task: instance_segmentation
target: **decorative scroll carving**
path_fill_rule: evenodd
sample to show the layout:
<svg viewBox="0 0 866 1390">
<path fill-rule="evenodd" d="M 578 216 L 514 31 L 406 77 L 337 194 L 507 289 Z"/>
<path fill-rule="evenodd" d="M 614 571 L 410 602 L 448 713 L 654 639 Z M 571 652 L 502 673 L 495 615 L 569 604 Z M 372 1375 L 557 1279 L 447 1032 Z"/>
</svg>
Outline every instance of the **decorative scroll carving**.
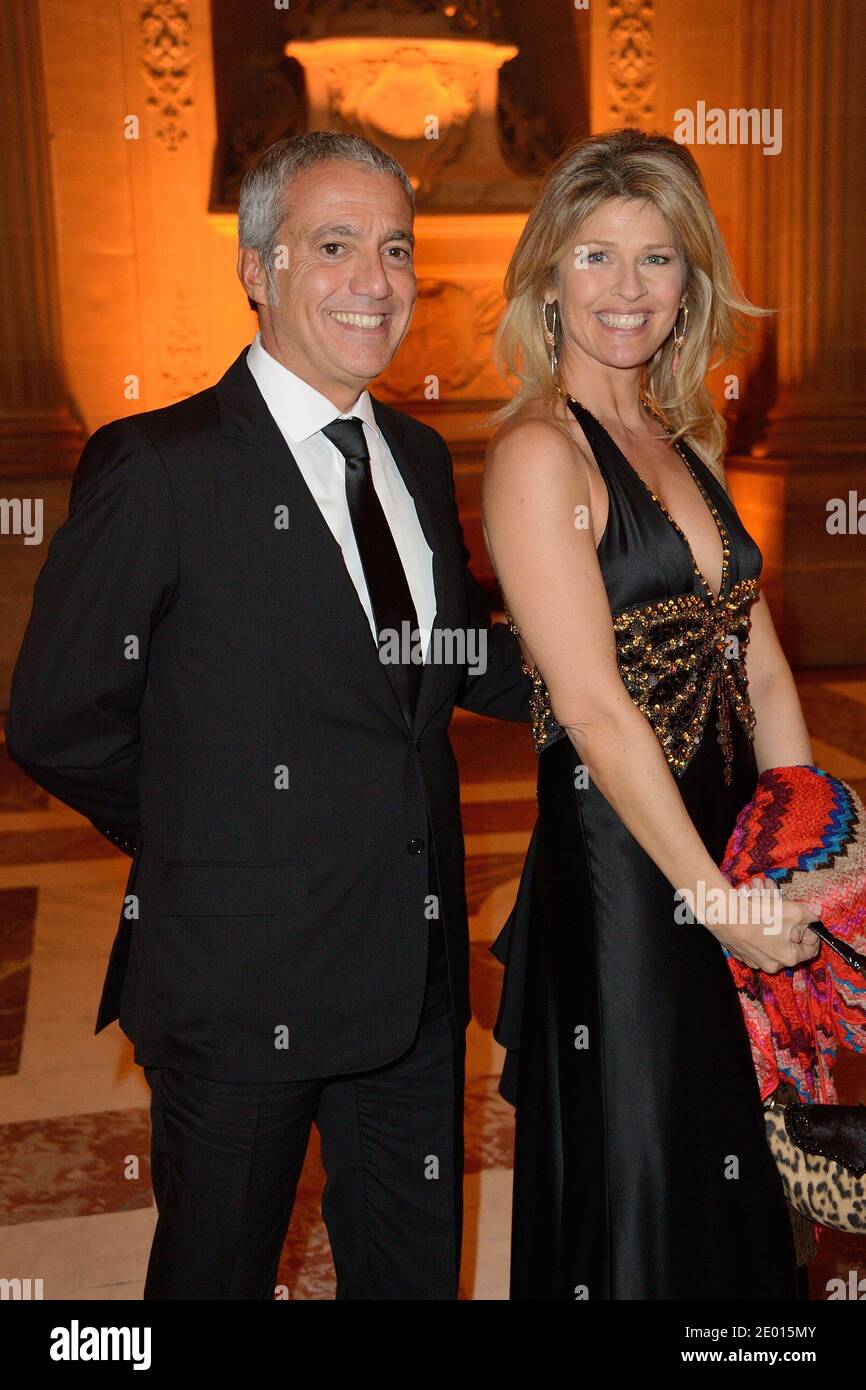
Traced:
<svg viewBox="0 0 866 1390">
<path fill-rule="evenodd" d="M 175 296 L 164 354 L 164 366 L 162 372 L 162 394 L 165 403 L 170 403 L 186 397 L 205 387 L 208 382 L 208 373 L 204 366 L 203 344 L 198 327 L 198 320 L 192 309 L 187 292 L 179 287 Z"/>
<path fill-rule="evenodd" d="M 140 50 L 143 73 L 150 92 L 147 104 L 157 111 L 156 139 L 168 154 L 175 154 L 188 135 L 185 125 L 186 112 L 194 103 L 191 95 L 192 71 L 191 23 L 188 6 L 179 0 L 143 0 L 140 16 Z"/>
<path fill-rule="evenodd" d="M 499 68 L 518 53 L 514 46 L 483 41 L 435 38 L 415 40 L 347 36 L 287 43 L 286 55 L 299 61 L 305 72 L 312 127 L 359 133 L 394 155 L 405 166 L 422 202 L 436 192 L 442 170 L 448 166 L 447 184 L 471 185 L 488 195 L 495 184 L 513 197 L 513 176 L 505 163 L 496 133 L 496 106 Z"/>
<path fill-rule="evenodd" d="M 454 159 L 464 141 L 466 124 L 472 114 L 482 74 L 479 68 L 432 60 L 421 47 L 408 46 L 397 48 L 389 59 L 356 62 L 331 68 L 328 76 L 330 110 L 336 127 L 359 131 L 376 143 L 384 138 L 412 143 L 417 159 L 415 171 L 421 190 L 429 187 L 440 170 Z M 438 121 L 438 138 L 424 140 L 425 121 L 434 112 Z"/>
<path fill-rule="evenodd" d="M 609 0 L 608 71 L 611 97 L 609 112 L 612 120 L 624 126 L 641 127 L 652 123 L 654 118 L 655 80 L 655 59 L 653 49 L 654 0 Z"/>
<path fill-rule="evenodd" d="M 426 378 L 436 376 L 439 396 L 487 399 L 494 400 L 503 394 L 503 386 L 492 364 L 492 337 L 505 306 L 499 284 L 490 283 L 468 287 L 453 281 L 421 279 L 418 284 L 418 299 L 408 340 L 376 387 L 376 392 L 386 399 L 407 401 L 424 399 Z"/>
<path fill-rule="evenodd" d="M 283 21 L 283 62 L 269 61 L 275 28 L 260 21 L 260 45 L 252 44 L 254 59 L 246 74 L 247 100 L 227 102 L 231 122 L 222 129 L 212 196 L 214 210 L 235 206 L 242 176 L 269 142 L 308 128 L 361 134 L 390 153 L 403 165 L 415 186 L 419 209 L 440 211 L 515 210 L 530 207 L 537 193 L 537 176 L 551 163 L 559 144 L 549 119 L 524 108 L 506 73 L 504 89 L 499 86 L 500 70 L 518 55 L 518 48 L 504 39 L 500 6 L 490 0 L 393 0 L 385 7 L 380 0 L 294 0 Z"/>
</svg>

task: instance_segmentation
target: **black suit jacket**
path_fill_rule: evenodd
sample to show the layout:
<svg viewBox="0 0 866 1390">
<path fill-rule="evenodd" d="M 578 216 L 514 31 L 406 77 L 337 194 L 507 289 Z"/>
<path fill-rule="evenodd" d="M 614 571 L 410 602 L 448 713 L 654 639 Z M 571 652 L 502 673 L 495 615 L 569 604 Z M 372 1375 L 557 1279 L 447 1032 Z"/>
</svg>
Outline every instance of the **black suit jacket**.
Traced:
<svg viewBox="0 0 866 1390">
<path fill-rule="evenodd" d="M 457 662 L 425 665 L 413 728 L 405 720 L 340 551 L 246 365 L 246 348 L 218 384 L 178 404 L 107 424 L 89 439 L 75 474 L 68 518 L 51 541 L 13 680 L 6 744 L 13 760 L 134 856 L 95 1031 L 118 1017 L 142 1066 L 177 1065 L 220 1079 L 271 1081 L 326 1076 L 383 1065 L 410 1046 L 422 1006 L 430 913 L 427 844 L 431 832 L 456 1015 L 462 1026 L 469 1020 L 468 939 L 457 767 L 446 729 L 455 703 L 477 712 L 526 721 L 529 689 L 515 639 L 501 623 L 491 626 L 483 594 L 467 567 L 448 450 L 435 431 L 376 401 L 375 414 L 413 499 L 434 560 L 437 629 L 486 629 L 487 672 L 475 676 Z"/>
</svg>

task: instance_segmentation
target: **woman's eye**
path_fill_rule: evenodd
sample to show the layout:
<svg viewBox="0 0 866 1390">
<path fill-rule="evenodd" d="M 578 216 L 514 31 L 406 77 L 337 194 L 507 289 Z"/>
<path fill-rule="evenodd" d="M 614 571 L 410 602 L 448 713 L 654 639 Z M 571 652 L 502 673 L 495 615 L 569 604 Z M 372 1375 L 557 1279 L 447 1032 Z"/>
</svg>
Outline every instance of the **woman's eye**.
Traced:
<svg viewBox="0 0 866 1390">
<path fill-rule="evenodd" d="M 655 262 L 661 265 L 670 263 L 671 258 L 660 253 L 651 253 L 646 259 L 651 262 Z M 600 263 L 600 258 L 604 257 L 606 253 L 602 251 L 588 253 L 587 260 L 590 262 Z"/>
</svg>

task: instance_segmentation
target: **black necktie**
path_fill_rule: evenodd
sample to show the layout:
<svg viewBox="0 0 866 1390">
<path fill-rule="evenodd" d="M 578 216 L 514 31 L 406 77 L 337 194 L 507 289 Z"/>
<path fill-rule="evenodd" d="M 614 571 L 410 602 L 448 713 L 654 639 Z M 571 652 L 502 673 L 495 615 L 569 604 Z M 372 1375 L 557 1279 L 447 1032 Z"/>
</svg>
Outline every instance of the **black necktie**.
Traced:
<svg viewBox="0 0 866 1390">
<path fill-rule="evenodd" d="M 391 531 L 373 484 L 369 456 L 361 419 L 352 417 L 336 420 L 321 431 L 345 457 L 345 486 L 349 511 L 373 611 L 375 625 L 380 644 L 385 630 L 396 633 L 399 640 L 397 654 L 411 657 L 413 635 L 417 632 L 417 615 L 401 560 Z M 410 660 L 401 662 L 387 661 L 383 663 L 408 722 L 412 725 L 421 675 L 421 664 Z"/>
</svg>

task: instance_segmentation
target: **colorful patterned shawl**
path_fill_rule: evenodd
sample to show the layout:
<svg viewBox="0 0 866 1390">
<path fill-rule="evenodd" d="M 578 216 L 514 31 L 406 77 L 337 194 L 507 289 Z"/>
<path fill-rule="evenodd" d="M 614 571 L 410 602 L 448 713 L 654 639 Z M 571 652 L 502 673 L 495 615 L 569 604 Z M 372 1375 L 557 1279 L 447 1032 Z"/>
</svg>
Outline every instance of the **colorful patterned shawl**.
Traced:
<svg viewBox="0 0 866 1390">
<path fill-rule="evenodd" d="M 803 901 L 827 927 L 861 953 L 866 952 L 866 814 L 859 796 L 849 785 L 817 767 L 802 765 L 769 769 L 760 775 L 753 799 L 741 810 L 720 868 L 735 888 L 759 874 L 777 883 L 783 898 Z M 725 954 L 739 992 L 763 1100 L 785 1079 L 796 1087 L 800 1101 L 830 1103 L 837 1101 L 831 1072 L 839 1045 L 860 1052 L 866 1051 L 866 979 L 842 961 L 824 942 L 819 954 L 802 966 L 770 974 L 747 967 Z"/>
</svg>

